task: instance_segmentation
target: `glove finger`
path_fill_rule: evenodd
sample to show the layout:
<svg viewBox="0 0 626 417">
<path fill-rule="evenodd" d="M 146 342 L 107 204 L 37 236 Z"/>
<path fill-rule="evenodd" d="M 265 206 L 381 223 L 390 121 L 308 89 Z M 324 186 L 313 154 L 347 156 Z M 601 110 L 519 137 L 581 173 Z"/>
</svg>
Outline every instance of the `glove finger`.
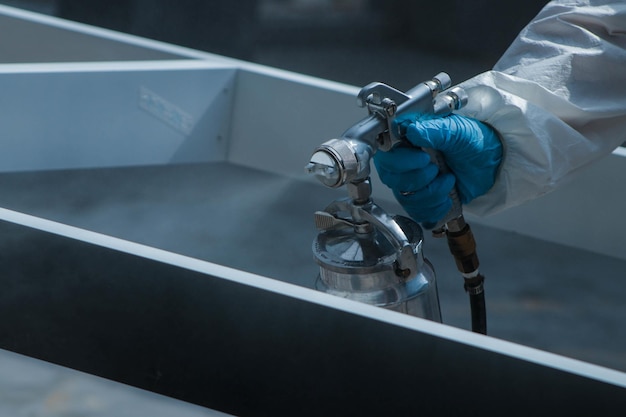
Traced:
<svg viewBox="0 0 626 417">
<path fill-rule="evenodd" d="M 377 167 L 379 177 L 384 184 L 393 190 L 404 192 L 415 192 L 428 186 L 439 174 L 439 169 L 435 164 L 430 163 L 423 168 L 405 172 L 400 172 L 390 171 L 386 169 Z"/>
<path fill-rule="evenodd" d="M 399 173 L 412 171 L 426 167 L 430 162 L 430 158 L 428 154 L 423 151 L 416 148 L 405 146 L 398 146 L 387 152 L 377 152 L 374 156 L 374 162 L 377 169 L 386 169 L 387 171 Z"/>
<path fill-rule="evenodd" d="M 403 205 L 403 207 L 409 216 L 418 222 L 428 229 L 432 229 L 450 210 L 452 206 L 452 200 L 448 197 L 440 203 L 434 206 L 427 207 L 408 205 Z"/>
<path fill-rule="evenodd" d="M 413 123 L 421 117 L 419 113 L 412 113 L 408 114 L 402 113 L 394 119 L 392 128 L 402 136 L 404 136 L 408 126 Z"/>
<path fill-rule="evenodd" d="M 441 134 L 436 132 L 431 133 L 431 130 L 427 129 L 423 126 L 423 122 L 417 122 L 407 126 L 405 136 L 408 141 L 413 145 L 417 147 L 428 148 L 432 148 L 437 149 L 434 142 L 438 143 L 438 141 L 432 139 L 431 135 Z"/>
<path fill-rule="evenodd" d="M 438 176 L 425 187 L 415 191 L 409 191 L 409 195 L 404 193 L 405 190 L 400 190 L 394 189 L 395 196 L 401 205 L 406 205 L 429 207 L 433 207 L 439 205 L 445 200 L 449 198 L 449 195 L 455 184 L 455 177 L 451 174 L 444 174 Z"/>
<path fill-rule="evenodd" d="M 421 120 L 407 127 L 406 138 L 415 146 L 431 148 L 447 153 L 453 151 L 458 154 L 464 154 L 466 148 L 474 146 L 483 138 L 489 128 L 472 119 L 453 114 L 449 116 L 441 118 L 434 118 Z"/>
<path fill-rule="evenodd" d="M 446 117 L 426 119 L 419 121 L 408 126 L 406 132 L 406 138 L 414 145 L 419 147 L 432 148 L 441 151 L 448 151 L 457 146 L 461 145 L 457 139 L 460 137 L 464 137 L 470 134 L 471 127 L 468 121 L 455 115 L 451 115 Z"/>
</svg>

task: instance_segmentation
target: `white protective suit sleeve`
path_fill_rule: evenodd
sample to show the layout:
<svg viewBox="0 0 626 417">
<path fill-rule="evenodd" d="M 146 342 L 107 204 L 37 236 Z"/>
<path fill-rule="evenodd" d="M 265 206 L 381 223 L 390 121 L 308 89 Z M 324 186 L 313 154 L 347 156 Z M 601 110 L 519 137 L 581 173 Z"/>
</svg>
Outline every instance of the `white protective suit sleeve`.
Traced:
<svg viewBox="0 0 626 417">
<path fill-rule="evenodd" d="M 579 170 L 609 153 L 626 140 L 626 2 L 602 0 L 556 1 L 547 4 L 538 15 L 519 35 L 492 70 L 459 84 L 469 93 L 469 104 L 458 113 L 489 123 L 500 133 L 504 146 L 504 158 L 495 184 L 489 192 L 473 201 L 466 207 L 471 214 L 484 215 L 497 212 L 547 193 L 568 180 Z"/>
</svg>

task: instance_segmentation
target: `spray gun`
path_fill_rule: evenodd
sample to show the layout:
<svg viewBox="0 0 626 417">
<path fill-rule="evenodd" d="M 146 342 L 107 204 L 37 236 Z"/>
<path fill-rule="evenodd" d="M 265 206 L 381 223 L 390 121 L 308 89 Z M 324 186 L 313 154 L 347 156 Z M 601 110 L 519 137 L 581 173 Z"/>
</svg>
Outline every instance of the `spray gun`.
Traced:
<svg viewBox="0 0 626 417">
<path fill-rule="evenodd" d="M 388 151 L 403 140 L 401 132 L 394 122 L 398 116 L 414 114 L 445 116 L 465 105 L 467 101 L 467 94 L 459 87 L 450 88 L 451 80 L 447 74 L 441 73 L 405 93 L 380 82 L 371 83 L 360 90 L 357 97 L 357 105 L 367 108 L 369 115 L 345 131 L 340 138 L 322 143 L 314 152 L 306 169 L 328 187 L 346 186 L 349 197 L 334 201 L 322 211 L 315 212 L 315 222 L 319 232 L 313 243 L 313 251 L 321 272 L 315 286 L 322 291 L 441 322 L 434 270 L 422 254 L 423 232 L 419 225 L 407 217 L 390 215 L 372 201 L 371 195 L 370 160 L 376 151 Z M 452 208 L 433 230 L 433 236 L 447 237 L 450 250 L 465 281 L 465 289 L 469 293 L 472 312 L 472 330 L 486 334 L 486 321 L 483 284 L 484 278 L 478 271 L 478 262 L 473 235 L 463 217 L 461 204 L 455 189 L 451 192 Z M 442 155 L 433 149 L 424 149 L 444 173 L 448 170 Z"/>
</svg>

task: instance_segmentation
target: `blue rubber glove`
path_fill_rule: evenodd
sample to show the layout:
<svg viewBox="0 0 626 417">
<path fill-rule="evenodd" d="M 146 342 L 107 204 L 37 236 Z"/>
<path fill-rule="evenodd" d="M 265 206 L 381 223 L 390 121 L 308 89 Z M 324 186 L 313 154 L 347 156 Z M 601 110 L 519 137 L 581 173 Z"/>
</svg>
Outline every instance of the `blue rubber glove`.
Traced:
<svg viewBox="0 0 626 417">
<path fill-rule="evenodd" d="M 374 157 L 374 162 L 382 182 L 392 189 L 396 198 L 411 217 L 422 224 L 427 228 L 431 228 L 447 214 L 452 204 L 448 194 L 456 184 L 461 203 L 465 204 L 484 194 L 493 186 L 502 158 L 502 145 L 497 134 L 493 128 L 477 120 L 457 115 L 451 115 L 446 117 L 415 117 L 399 121 L 398 126 L 412 147 L 404 144 L 396 147 L 389 152 L 377 152 Z M 429 155 L 417 148 L 432 148 L 442 152 L 445 160 L 452 173 L 440 174 L 437 166 L 431 162 Z"/>
</svg>

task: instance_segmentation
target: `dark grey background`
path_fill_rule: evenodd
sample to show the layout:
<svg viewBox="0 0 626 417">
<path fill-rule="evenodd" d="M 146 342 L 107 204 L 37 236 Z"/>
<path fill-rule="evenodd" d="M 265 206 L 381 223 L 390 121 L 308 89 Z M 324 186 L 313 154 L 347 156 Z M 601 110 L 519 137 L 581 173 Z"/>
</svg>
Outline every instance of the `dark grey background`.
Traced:
<svg viewBox="0 0 626 417">
<path fill-rule="evenodd" d="M 374 80 L 382 81 L 405 90 L 437 72 L 445 70 L 458 82 L 492 66 L 521 29 L 547 1 L 541 0 L 506 2 L 495 0 L 453 0 L 433 1 L 415 0 L 243 0 L 233 1 L 171 0 L 4 0 L 3 3 L 137 35 L 355 85 L 364 85 Z"/>
</svg>

